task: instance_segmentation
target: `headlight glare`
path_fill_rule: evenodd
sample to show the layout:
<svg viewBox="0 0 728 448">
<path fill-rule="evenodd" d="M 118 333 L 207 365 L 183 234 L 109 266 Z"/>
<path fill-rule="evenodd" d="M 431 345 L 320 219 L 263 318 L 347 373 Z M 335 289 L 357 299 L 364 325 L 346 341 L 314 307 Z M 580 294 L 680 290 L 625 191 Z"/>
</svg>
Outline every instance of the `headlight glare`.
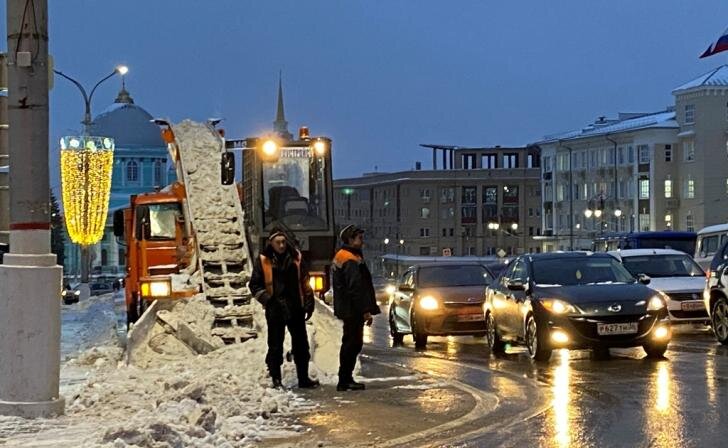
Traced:
<svg viewBox="0 0 728 448">
<path fill-rule="evenodd" d="M 168 281 L 151 281 L 141 283 L 141 293 L 142 297 L 169 297 L 171 294 L 171 283 Z"/>
<path fill-rule="evenodd" d="M 658 296 L 660 295 L 656 295 L 651 298 L 650 299 L 647 305 L 647 310 L 650 311 L 657 311 L 663 309 L 665 306 L 665 302 L 662 297 Z"/>
<path fill-rule="evenodd" d="M 387 285 L 385 289 L 386 294 L 390 295 L 394 294 L 396 290 L 395 286 L 391 285 Z"/>
<path fill-rule="evenodd" d="M 439 308 L 439 303 L 436 298 L 435 298 L 431 296 L 425 296 L 420 299 L 419 303 L 420 307 L 424 310 L 435 310 Z"/>
<path fill-rule="evenodd" d="M 544 307 L 549 311 L 555 314 L 567 314 L 578 313 L 575 307 L 567 302 L 559 299 L 543 299 L 541 302 Z"/>
</svg>

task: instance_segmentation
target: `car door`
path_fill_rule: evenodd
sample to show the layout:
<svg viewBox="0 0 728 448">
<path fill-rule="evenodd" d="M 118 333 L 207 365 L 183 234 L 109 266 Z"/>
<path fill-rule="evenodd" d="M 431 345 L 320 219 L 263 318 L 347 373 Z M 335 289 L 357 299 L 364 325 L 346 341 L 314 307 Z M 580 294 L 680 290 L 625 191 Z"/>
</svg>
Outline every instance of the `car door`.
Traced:
<svg viewBox="0 0 728 448">
<path fill-rule="evenodd" d="M 409 331 L 411 327 L 410 318 L 410 307 L 413 299 L 414 289 L 414 279 L 415 269 L 410 269 L 403 274 L 397 289 L 393 295 L 393 302 L 395 317 L 397 321 L 399 328 L 404 331 Z"/>
<path fill-rule="evenodd" d="M 512 325 L 509 324 L 509 319 L 507 305 L 507 297 L 510 292 L 507 287 L 508 280 L 512 275 L 516 264 L 512 263 L 505 268 L 498 278 L 492 285 L 492 307 L 494 318 L 496 323 L 496 327 L 502 337 L 509 338 L 513 336 L 513 332 Z"/>
<path fill-rule="evenodd" d="M 515 264 L 506 285 L 506 305 L 505 309 L 507 314 L 507 322 L 509 326 L 511 334 L 522 338 L 524 331 L 524 327 L 522 319 L 521 306 L 525 303 L 526 294 L 526 290 L 513 290 L 508 287 L 508 284 L 515 284 L 528 285 L 528 276 L 526 262 L 522 259 L 518 259 Z"/>
</svg>

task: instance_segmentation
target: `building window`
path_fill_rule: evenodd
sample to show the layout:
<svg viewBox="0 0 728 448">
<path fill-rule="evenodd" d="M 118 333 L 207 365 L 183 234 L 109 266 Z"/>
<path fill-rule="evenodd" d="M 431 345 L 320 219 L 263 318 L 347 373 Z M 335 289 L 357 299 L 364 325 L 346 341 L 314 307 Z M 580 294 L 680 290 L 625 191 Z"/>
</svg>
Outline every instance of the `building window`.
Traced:
<svg viewBox="0 0 728 448">
<path fill-rule="evenodd" d="M 694 222 L 692 214 L 689 211 L 686 217 L 686 230 L 689 232 L 693 232 L 695 231 L 694 226 Z"/>
<path fill-rule="evenodd" d="M 430 216 L 430 209 L 426 207 L 422 207 L 420 213 L 420 217 L 424 219 L 428 219 Z"/>
<path fill-rule="evenodd" d="M 420 256 L 429 256 L 430 254 L 430 247 L 428 246 L 420 246 L 419 248 L 419 252 Z"/>
<path fill-rule="evenodd" d="M 154 185 L 157 186 L 161 186 L 162 184 L 162 162 L 160 161 L 156 161 L 154 165 Z"/>
<path fill-rule="evenodd" d="M 481 165 L 483 169 L 496 169 L 497 167 L 497 156 L 494 154 L 486 154 L 482 156 L 481 161 Z"/>
<path fill-rule="evenodd" d="M 640 193 L 639 194 L 639 199 L 649 199 L 649 189 L 650 191 L 649 179 L 640 179 L 639 182 Z"/>
<path fill-rule="evenodd" d="M 683 142 L 684 161 L 694 161 L 695 159 L 695 149 L 694 140 L 687 140 Z"/>
<path fill-rule="evenodd" d="M 420 189 L 420 196 L 423 202 L 429 202 L 431 197 L 430 191 L 431 190 L 426 188 L 424 189 Z"/>
<path fill-rule="evenodd" d="M 726 194 L 728 194 L 728 178 L 726 178 L 726 184 L 725 188 L 726 190 Z"/>
<path fill-rule="evenodd" d="M 649 146 L 647 145 L 638 145 L 637 149 L 638 151 L 639 163 L 642 164 L 648 164 L 650 161 Z"/>
<path fill-rule="evenodd" d="M 672 180 L 668 179 L 664 181 L 664 190 L 665 198 L 672 198 Z"/>
<path fill-rule="evenodd" d="M 640 214 L 639 217 L 639 227 L 640 231 L 649 231 L 650 229 L 650 215 L 648 214 Z"/>
<path fill-rule="evenodd" d="M 454 228 L 449 228 L 449 236 L 452 237 L 454 236 Z"/>
<path fill-rule="evenodd" d="M 685 198 L 692 199 L 695 197 L 695 183 L 693 179 L 687 179 L 686 184 Z"/>
<path fill-rule="evenodd" d="M 139 174 L 138 163 L 135 161 L 129 161 L 126 166 L 126 178 L 127 182 L 138 182 L 139 178 Z"/>
<path fill-rule="evenodd" d="M 517 168 L 518 162 L 518 154 L 504 154 L 503 157 L 503 168 L 508 169 Z"/>
<path fill-rule="evenodd" d="M 444 208 L 440 208 L 440 215 L 441 219 L 449 219 L 454 217 L 454 207 L 448 207 Z"/>
<path fill-rule="evenodd" d="M 465 206 L 461 208 L 461 223 L 477 223 L 477 206 Z"/>
<path fill-rule="evenodd" d="M 451 187 L 441 188 L 441 203 L 449 203 L 454 202 L 455 189 Z"/>
<path fill-rule="evenodd" d="M 446 228 L 442 228 L 442 237 L 446 237 L 447 235 L 447 230 Z"/>
<path fill-rule="evenodd" d="M 108 252 L 106 249 L 102 249 L 101 252 L 101 264 L 102 266 L 106 266 L 109 264 L 108 257 Z"/>
<path fill-rule="evenodd" d="M 527 168 L 534 168 L 538 167 L 538 161 L 537 157 L 533 154 L 528 154 L 527 157 Z"/>
<path fill-rule="evenodd" d="M 476 154 L 464 154 L 462 157 L 462 161 L 463 169 L 475 169 L 476 167 Z"/>
<path fill-rule="evenodd" d="M 477 204 L 477 187 L 462 187 L 462 204 Z"/>
<path fill-rule="evenodd" d="M 543 171 L 546 173 L 548 173 L 552 171 L 551 162 L 551 158 L 550 156 L 546 156 L 544 157 L 543 158 Z"/>
<path fill-rule="evenodd" d="M 625 157 L 625 151 L 624 147 L 619 147 L 618 150 L 618 162 L 620 165 L 624 165 L 625 163 L 626 158 Z"/>
<path fill-rule="evenodd" d="M 430 229 L 428 228 L 420 228 L 420 237 L 429 237 L 430 235 Z"/>
<path fill-rule="evenodd" d="M 672 160 L 672 149 L 671 145 L 665 145 L 665 162 L 671 162 Z"/>
<path fill-rule="evenodd" d="M 693 104 L 688 104 L 684 106 L 685 116 L 685 124 L 692 124 L 694 123 L 695 115 L 695 105 Z"/>
</svg>

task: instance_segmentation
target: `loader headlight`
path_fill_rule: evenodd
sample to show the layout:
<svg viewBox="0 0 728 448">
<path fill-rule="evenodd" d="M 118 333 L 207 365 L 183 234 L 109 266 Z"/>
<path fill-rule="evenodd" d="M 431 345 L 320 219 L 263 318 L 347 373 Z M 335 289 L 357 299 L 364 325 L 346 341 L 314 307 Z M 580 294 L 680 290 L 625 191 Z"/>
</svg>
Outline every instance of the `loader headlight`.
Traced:
<svg viewBox="0 0 728 448">
<path fill-rule="evenodd" d="M 315 274 L 311 274 L 309 278 L 309 284 L 313 292 L 320 292 L 324 290 L 324 279 L 323 275 Z"/>
<path fill-rule="evenodd" d="M 149 281 L 141 283 L 141 293 L 142 297 L 150 297 L 154 298 L 167 297 L 171 296 L 171 282 L 168 280 L 161 280 L 159 281 Z"/>
</svg>

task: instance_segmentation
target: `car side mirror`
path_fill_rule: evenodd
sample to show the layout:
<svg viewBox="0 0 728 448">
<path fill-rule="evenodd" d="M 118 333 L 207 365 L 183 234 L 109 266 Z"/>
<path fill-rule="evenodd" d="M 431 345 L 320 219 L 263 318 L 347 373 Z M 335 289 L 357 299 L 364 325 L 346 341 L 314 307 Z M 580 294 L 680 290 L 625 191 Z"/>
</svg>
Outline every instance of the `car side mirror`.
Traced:
<svg viewBox="0 0 728 448">
<path fill-rule="evenodd" d="M 509 290 L 516 291 L 525 291 L 526 289 L 526 284 L 521 280 L 512 280 L 507 283 L 507 287 Z"/>
<path fill-rule="evenodd" d="M 114 212 L 113 217 L 113 231 L 115 236 L 123 238 L 125 232 L 124 213 L 124 209 L 119 209 Z"/>
<path fill-rule="evenodd" d="M 235 179 L 235 158 L 233 152 L 223 152 L 221 160 L 221 181 L 222 185 L 230 185 L 234 183 Z"/>
<path fill-rule="evenodd" d="M 645 285 L 647 285 L 651 282 L 651 278 L 647 275 L 645 274 L 638 274 L 637 278 L 639 282 Z"/>
</svg>

